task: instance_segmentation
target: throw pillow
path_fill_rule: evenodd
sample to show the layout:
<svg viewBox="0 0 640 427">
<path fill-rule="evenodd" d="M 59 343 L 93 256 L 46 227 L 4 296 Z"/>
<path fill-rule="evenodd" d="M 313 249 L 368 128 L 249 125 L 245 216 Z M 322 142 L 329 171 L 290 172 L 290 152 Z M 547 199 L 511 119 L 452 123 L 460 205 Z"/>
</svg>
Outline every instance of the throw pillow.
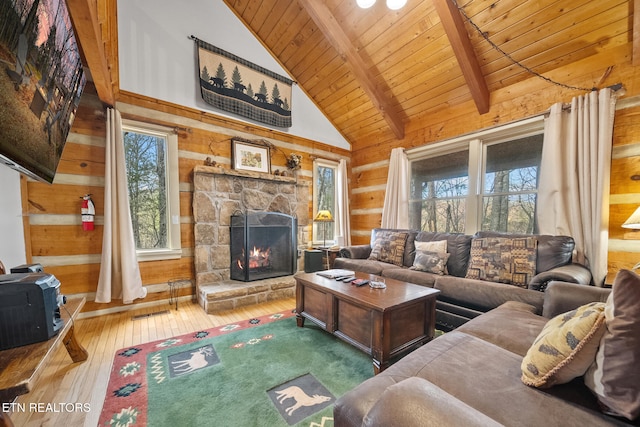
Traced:
<svg viewBox="0 0 640 427">
<path fill-rule="evenodd" d="M 612 291 L 607 300 L 605 310 L 606 330 L 600 342 L 600 347 L 596 356 L 595 362 L 590 368 L 585 376 L 585 383 L 597 397 L 600 403 L 606 407 L 605 412 L 633 420 L 640 417 L 640 370 L 638 366 L 640 359 L 640 276 L 630 270 L 621 270 L 617 274 L 612 287 Z"/>
<path fill-rule="evenodd" d="M 604 312 L 605 303 L 594 302 L 582 306 L 577 309 L 559 315 L 549 320 L 528 351 L 521 364 L 522 376 L 522 381 L 527 385 L 540 388 L 547 388 L 557 384 L 563 384 L 583 375 L 594 361 L 600 339 L 605 331 Z"/>
<path fill-rule="evenodd" d="M 378 231 L 373 245 L 371 253 L 368 259 L 389 263 L 400 266 L 402 266 L 403 262 L 405 245 L 408 235 L 406 232 Z"/>
<path fill-rule="evenodd" d="M 445 240 L 429 241 L 415 241 L 414 243 L 416 250 L 416 255 L 418 251 L 429 252 L 444 253 L 448 252 L 447 246 L 448 242 L 445 238 Z M 448 257 L 444 262 L 444 269 L 442 274 L 449 274 L 447 267 L 447 263 Z M 414 267 L 415 265 L 415 259 L 414 261 Z"/>
<path fill-rule="evenodd" d="M 438 241 L 415 241 L 415 246 L 417 251 L 441 252 L 447 252 L 447 240 L 440 240 Z"/>
<path fill-rule="evenodd" d="M 535 274 L 536 270 L 537 246 L 537 241 L 536 237 L 516 238 L 489 237 L 485 238 L 473 238 L 471 245 L 469 266 L 465 277 L 469 278 L 510 284 L 526 288 Z"/>
<path fill-rule="evenodd" d="M 417 250 L 413 266 L 409 269 L 428 272 L 440 275 L 444 275 L 446 270 L 446 264 L 450 254 L 443 252 L 418 251 Z"/>
</svg>

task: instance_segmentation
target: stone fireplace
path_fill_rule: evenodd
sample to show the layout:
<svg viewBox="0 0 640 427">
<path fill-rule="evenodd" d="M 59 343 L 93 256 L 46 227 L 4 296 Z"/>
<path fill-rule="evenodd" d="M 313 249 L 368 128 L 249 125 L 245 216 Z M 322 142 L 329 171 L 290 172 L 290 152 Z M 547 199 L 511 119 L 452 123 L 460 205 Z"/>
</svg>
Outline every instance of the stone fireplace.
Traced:
<svg viewBox="0 0 640 427">
<path fill-rule="evenodd" d="M 258 302 L 295 296 L 295 281 L 292 274 L 300 269 L 301 258 L 297 255 L 308 240 L 309 215 L 308 210 L 310 181 L 298 182 L 297 178 L 198 165 L 194 169 L 193 211 L 195 248 L 194 263 L 198 301 L 208 314 Z M 274 213 L 283 215 L 260 217 L 259 221 L 278 222 L 284 216 L 292 217 L 291 226 L 292 241 L 291 270 L 274 277 L 248 281 L 232 275 L 232 252 L 231 228 L 233 216 L 262 213 Z"/>
</svg>

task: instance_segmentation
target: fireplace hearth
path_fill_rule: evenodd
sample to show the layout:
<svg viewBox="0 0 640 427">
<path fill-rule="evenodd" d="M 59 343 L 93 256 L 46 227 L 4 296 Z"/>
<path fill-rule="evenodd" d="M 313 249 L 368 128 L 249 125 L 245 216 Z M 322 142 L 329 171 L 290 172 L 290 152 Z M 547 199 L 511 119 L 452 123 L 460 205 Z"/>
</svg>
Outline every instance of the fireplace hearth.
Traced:
<svg viewBox="0 0 640 427">
<path fill-rule="evenodd" d="M 250 212 L 231 215 L 230 228 L 230 279 L 247 282 L 295 274 L 296 269 L 297 248 L 296 235 L 297 226 L 295 217 L 286 214 L 274 212 Z"/>
</svg>

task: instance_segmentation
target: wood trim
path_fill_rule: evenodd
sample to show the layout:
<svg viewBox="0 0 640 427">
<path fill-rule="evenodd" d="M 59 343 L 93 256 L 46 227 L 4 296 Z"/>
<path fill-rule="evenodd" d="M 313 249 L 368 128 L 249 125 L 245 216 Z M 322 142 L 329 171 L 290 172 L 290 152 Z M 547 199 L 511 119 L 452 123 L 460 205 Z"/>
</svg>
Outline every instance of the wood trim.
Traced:
<svg viewBox="0 0 640 427">
<path fill-rule="evenodd" d="M 381 114 L 396 138 L 400 140 L 404 138 L 404 124 L 399 115 L 395 113 L 390 101 L 381 90 L 378 89 L 378 85 L 372 80 L 368 69 L 361 57 L 326 5 L 322 2 L 314 0 L 299 0 L 299 1 L 330 43 L 338 52 L 340 56 L 347 64 L 351 69 L 362 88 L 367 94 L 376 108 Z"/>
<path fill-rule="evenodd" d="M 167 122 L 167 126 L 178 126 L 188 129 L 199 129 L 211 131 L 210 126 L 225 128 L 225 134 L 232 136 L 239 132 L 251 134 L 256 137 L 272 138 L 284 143 L 290 143 L 310 147 L 314 149 L 322 149 L 324 153 L 334 153 L 339 156 L 350 157 L 350 150 L 334 146 L 274 129 L 251 124 L 230 118 L 217 115 L 190 107 L 184 106 L 126 91 L 119 91 L 118 103 L 127 104 L 134 107 L 146 109 L 156 113 L 152 116 L 139 117 L 138 120 L 153 120 L 159 123 L 165 121 L 156 116 L 167 114 L 175 116 L 171 121 L 172 125 Z M 128 113 L 126 108 L 120 108 L 121 113 L 131 118 L 136 115 Z M 181 117 L 185 120 L 177 120 Z"/>
<path fill-rule="evenodd" d="M 27 179 L 22 173 L 20 177 L 21 207 L 22 205 L 22 220 L 24 237 L 25 251 L 25 257 L 27 265 L 32 263 L 31 227 L 29 216 L 29 199 L 28 184 Z"/>
<path fill-rule="evenodd" d="M 456 57 L 479 113 L 484 114 L 488 112 L 490 108 L 490 94 L 479 63 L 468 35 L 465 28 L 463 20 L 454 3 L 449 0 L 433 0 L 435 8 L 438 13 Z"/>
<path fill-rule="evenodd" d="M 95 2 L 88 0 L 67 0 L 67 4 L 77 39 L 88 66 L 91 71 L 91 75 L 99 97 L 101 101 L 110 106 L 113 106 L 115 102 L 111 81 L 112 81 L 103 43 L 102 40 L 102 33 L 98 21 L 97 12 Z"/>
<path fill-rule="evenodd" d="M 632 61 L 632 65 L 636 66 L 640 65 L 640 0 L 633 0 L 633 38 Z"/>
</svg>

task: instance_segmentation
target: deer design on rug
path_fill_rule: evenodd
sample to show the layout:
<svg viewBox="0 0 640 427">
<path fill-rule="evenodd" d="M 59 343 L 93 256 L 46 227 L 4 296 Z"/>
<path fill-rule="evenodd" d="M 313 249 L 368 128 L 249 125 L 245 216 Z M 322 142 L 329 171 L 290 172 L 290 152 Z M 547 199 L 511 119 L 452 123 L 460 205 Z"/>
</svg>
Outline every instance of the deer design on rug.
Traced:
<svg viewBox="0 0 640 427">
<path fill-rule="evenodd" d="M 189 359 L 174 361 L 172 361 L 172 365 L 175 373 L 181 375 L 192 372 L 196 370 L 205 367 L 210 363 L 206 359 L 207 356 L 211 356 L 213 354 L 211 349 L 207 347 L 202 347 L 191 353 L 191 357 Z"/>
<path fill-rule="evenodd" d="M 307 407 L 316 405 L 330 400 L 331 397 L 315 394 L 312 396 L 307 395 L 300 387 L 295 386 L 291 386 L 275 392 L 278 402 L 282 404 L 287 399 L 292 398 L 297 402 L 292 406 L 284 410 L 290 417 L 293 413 L 293 412 L 301 407 Z"/>
</svg>

